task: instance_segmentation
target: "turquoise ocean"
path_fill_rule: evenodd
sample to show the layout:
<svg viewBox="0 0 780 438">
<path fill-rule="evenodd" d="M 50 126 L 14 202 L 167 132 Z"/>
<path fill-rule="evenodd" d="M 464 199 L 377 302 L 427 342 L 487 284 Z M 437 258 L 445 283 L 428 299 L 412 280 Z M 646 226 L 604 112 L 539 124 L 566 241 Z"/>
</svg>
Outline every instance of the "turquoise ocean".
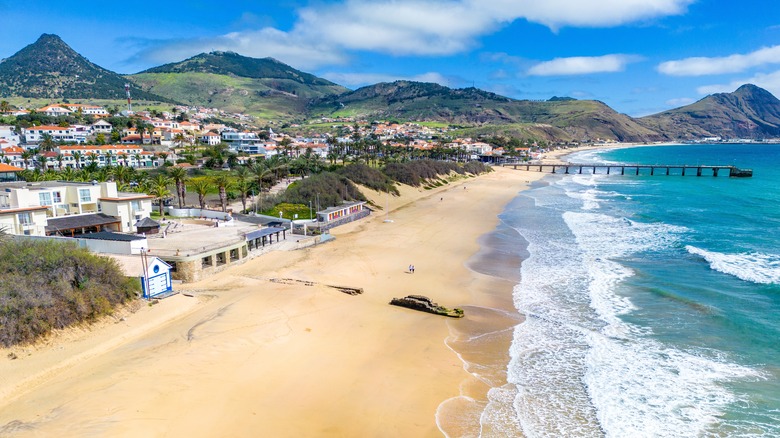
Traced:
<svg viewBox="0 0 780 438">
<path fill-rule="evenodd" d="M 492 389 L 480 419 L 483 430 L 522 430 L 526 436 L 573 437 L 723 437 L 780 436 L 780 145 L 745 144 L 663 146 L 584 151 L 566 158 L 576 163 L 689 164 L 725 164 L 754 169 L 753 178 L 694 176 L 551 175 L 518 196 L 501 215 L 500 233 L 516 233 L 522 258 L 519 283 L 514 289 L 514 305 L 527 319 L 514 328 L 506 385 Z"/>
</svg>

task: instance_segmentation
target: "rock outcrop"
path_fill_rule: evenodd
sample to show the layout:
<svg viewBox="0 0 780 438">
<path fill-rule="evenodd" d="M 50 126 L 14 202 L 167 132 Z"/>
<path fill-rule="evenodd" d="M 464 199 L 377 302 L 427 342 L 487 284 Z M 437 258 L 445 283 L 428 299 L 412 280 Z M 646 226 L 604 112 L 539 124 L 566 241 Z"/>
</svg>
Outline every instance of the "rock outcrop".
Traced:
<svg viewBox="0 0 780 438">
<path fill-rule="evenodd" d="M 458 308 L 448 309 L 433 302 L 427 297 L 419 295 L 410 295 L 403 298 L 393 298 L 390 303 L 391 305 L 395 305 L 434 314 L 451 317 L 460 318 L 464 316 L 463 310 Z"/>
</svg>

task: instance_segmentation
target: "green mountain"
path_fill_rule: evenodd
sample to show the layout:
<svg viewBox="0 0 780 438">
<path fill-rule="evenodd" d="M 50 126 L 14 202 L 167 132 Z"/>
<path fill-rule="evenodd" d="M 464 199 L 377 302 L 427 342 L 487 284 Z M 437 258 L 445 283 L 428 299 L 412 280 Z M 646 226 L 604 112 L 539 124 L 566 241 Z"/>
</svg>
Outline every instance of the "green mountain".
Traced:
<svg viewBox="0 0 780 438">
<path fill-rule="evenodd" d="M 453 124 L 482 125 L 496 125 L 519 124 L 529 131 L 544 131 L 546 136 L 557 136 L 560 140 L 611 139 L 622 141 L 649 141 L 663 138 L 659 134 L 623 114 L 619 114 L 600 101 L 582 101 L 569 98 L 560 98 L 542 101 L 516 100 L 474 88 L 452 89 L 437 84 L 403 81 L 368 86 L 342 95 L 323 98 L 313 104 L 311 111 L 313 116 L 344 116 L 407 120 L 441 121 Z"/>
<path fill-rule="evenodd" d="M 649 128 L 665 134 L 668 138 L 679 139 L 700 139 L 704 137 L 743 138 L 758 139 L 780 137 L 780 101 L 766 90 L 751 84 L 745 84 L 732 93 L 721 93 L 710 95 L 690 105 L 637 119 Z"/>
<path fill-rule="evenodd" d="M 220 108 L 227 111 L 248 113 L 267 120 L 294 120 L 303 118 L 312 99 L 344 93 L 346 88 L 308 73 L 302 72 L 271 58 L 257 59 L 230 52 L 211 52 L 197 55 L 181 62 L 162 65 L 128 77 L 146 90 L 189 104 Z"/>
<path fill-rule="evenodd" d="M 95 65 L 72 49 L 56 35 L 44 34 L 34 43 L 27 46 L 12 56 L 0 62 L 0 96 L 5 97 L 46 98 L 54 100 L 71 99 L 125 99 L 125 85 L 128 81 L 120 75 Z M 158 101 L 166 99 L 143 90 L 131 83 L 131 92 L 133 99 Z"/>
</svg>

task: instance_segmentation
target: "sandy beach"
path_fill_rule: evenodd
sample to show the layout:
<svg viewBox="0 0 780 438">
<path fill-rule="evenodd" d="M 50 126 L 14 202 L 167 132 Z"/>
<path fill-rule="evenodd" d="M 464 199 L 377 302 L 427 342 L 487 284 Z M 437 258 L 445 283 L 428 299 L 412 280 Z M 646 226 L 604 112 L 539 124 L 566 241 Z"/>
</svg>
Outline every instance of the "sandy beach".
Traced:
<svg viewBox="0 0 780 438">
<path fill-rule="evenodd" d="M 435 190 L 404 188 L 400 198 L 373 193 L 376 204 L 390 207 L 367 219 L 334 229 L 334 241 L 299 251 L 269 253 L 196 283 L 177 286 L 183 294 L 115 316 L 93 327 L 66 331 L 37 346 L 0 351 L 0 436 L 328 436 L 351 437 L 443 436 L 436 421 L 453 437 L 474 426 L 454 419 L 468 408 L 457 400 L 483 400 L 488 387 L 464 369 L 464 363 L 456 352 L 459 338 L 479 330 L 500 330 L 517 322 L 519 315 L 497 320 L 474 308 L 511 310 L 511 282 L 470 270 L 465 263 L 481 249 L 477 239 L 496 228 L 498 214 L 519 191 L 545 174 L 499 168 L 491 174 L 459 181 Z M 420 293 L 445 306 L 466 308 L 466 318 L 455 320 L 388 305 L 391 298 Z M 487 360 L 508 360 L 508 339 L 498 338 Z M 364 288 L 364 295 L 350 296 L 327 285 Z M 406 267 L 415 265 L 413 275 Z"/>
</svg>

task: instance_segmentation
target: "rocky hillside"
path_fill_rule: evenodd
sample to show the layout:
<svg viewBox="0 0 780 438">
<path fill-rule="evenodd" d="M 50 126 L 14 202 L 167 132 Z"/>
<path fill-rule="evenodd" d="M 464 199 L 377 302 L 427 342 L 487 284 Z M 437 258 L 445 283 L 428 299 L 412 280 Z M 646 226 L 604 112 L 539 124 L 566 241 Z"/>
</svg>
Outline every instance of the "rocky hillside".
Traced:
<svg viewBox="0 0 780 438">
<path fill-rule="evenodd" d="M 758 139 L 780 137 L 780 101 L 766 90 L 751 84 L 745 84 L 732 93 L 719 93 L 708 96 L 690 105 L 641 118 L 639 122 L 650 129 L 663 133 L 668 139 L 699 139 L 704 137 L 741 138 Z"/>
<path fill-rule="evenodd" d="M 24 48 L 12 56 L 0 62 L 0 96 L 7 97 L 47 98 L 56 101 L 64 99 L 123 99 L 125 95 L 125 85 L 128 81 L 122 76 L 94 64 L 76 52 L 56 35 L 43 34 L 36 42 Z M 169 101 L 169 100 L 144 91 L 131 83 L 131 92 L 134 99 L 157 101 Z"/>
<path fill-rule="evenodd" d="M 312 114 L 324 116 L 359 116 L 379 118 L 392 118 L 403 120 L 442 121 L 455 124 L 480 125 L 530 124 L 542 125 L 564 133 L 565 139 L 587 140 L 608 139 L 623 141 L 650 141 L 664 138 L 651 129 L 637 123 L 634 119 L 616 112 L 602 102 L 594 101 L 581 101 L 569 98 L 555 98 L 544 102 L 512 99 L 474 88 L 454 89 L 435 84 L 404 81 L 382 83 L 361 88 L 352 92 L 319 100 L 312 107 Z"/>
</svg>

